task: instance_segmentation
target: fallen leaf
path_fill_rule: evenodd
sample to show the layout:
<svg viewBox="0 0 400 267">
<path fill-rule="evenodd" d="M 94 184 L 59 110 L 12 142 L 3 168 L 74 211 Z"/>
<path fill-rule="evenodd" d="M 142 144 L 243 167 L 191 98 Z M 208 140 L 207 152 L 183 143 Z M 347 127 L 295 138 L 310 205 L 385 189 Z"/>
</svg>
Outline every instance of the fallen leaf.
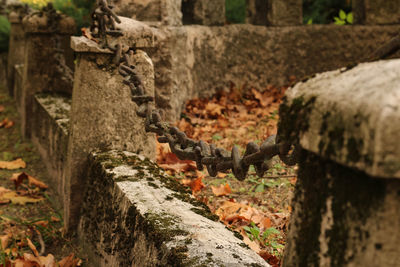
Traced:
<svg viewBox="0 0 400 267">
<path fill-rule="evenodd" d="M 3 112 L 5 108 L 3 105 L 0 105 L 0 112 Z"/>
<path fill-rule="evenodd" d="M 28 175 L 24 172 L 20 173 L 13 173 L 12 177 L 9 179 L 14 182 L 15 187 L 16 191 L 21 184 L 22 184 L 25 179 L 28 179 Z"/>
<path fill-rule="evenodd" d="M 53 255 L 51 254 L 46 255 L 48 256 L 39 256 L 40 263 L 43 264 L 40 266 L 47 267 L 55 267 L 56 265 L 55 259 Z"/>
<path fill-rule="evenodd" d="M 54 216 L 51 216 L 51 221 L 54 222 L 59 222 L 60 220 L 60 219 Z"/>
<path fill-rule="evenodd" d="M 204 175 L 200 172 L 196 171 L 201 175 L 198 175 L 196 179 L 183 179 L 182 178 L 181 183 L 190 187 L 193 193 L 200 191 L 201 191 L 201 189 L 205 187 L 205 186 L 202 181 L 202 178 L 204 178 Z"/>
<path fill-rule="evenodd" d="M 8 235 L 4 235 L 0 236 L 1 245 L 1 249 L 4 250 L 7 248 L 9 241 L 10 237 L 11 239 L 11 234 L 6 234 Z"/>
<path fill-rule="evenodd" d="M 81 29 L 82 35 L 90 40 L 95 41 L 93 42 L 99 43 L 99 41 L 92 36 L 90 30 L 88 28 L 82 27 Z"/>
<path fill-rule="evenodd" d="M 4 126 L 4 128 L 10 128 L 14 125 L 14 121 L 8 121 Z"/>
<path fill-rule="evenodd" d="M 9 199 L 5 199 L 3 198 L 3 194 L 12 191 L 8 189 L 3 187 L 0 187 L 0 204 L 5 204 L 10 203 L 10 200 Z"/>
<path fill-rule="evenodd" d="M 46 184 L 36 178 L 32 177 L 33 176 L 28 175 L 29 185 L 31 186 L 33 185 L 41 189 L 46 189 L 49 187 Z"/>
<path fill-rule="evenodd" d="M 80 266 L 80 264 L 81 260 L 78 258 L 74 258 L 74 253 L 71 253 L 70 255 L 64 258 L 60 261 L 59 262 L 58 261 L 59 267 L 73 267 Z"/>
<path fill-rule="evenodd" d="M 43 227 L 47 227 L 49 222 L 44 220 L 40 220 L 42 221 L 38 221 L 33 224 Z"/>
<path fill-rule="evenodd" d="M 224 196 L 228 195 L 232 193 L 232 191 L 228 183 L 224 184 L 226 185 L 222 184 L 218 187 L 214 186 L 211 186 L 212 192 L 213 192 L 215 196 Z"/>
<path fill-rule="evenodd" d="M 22 168 L 26 168 L 26 163 L 20 158 L 17 159 L 13 161 L 0 161 L 0 169 L 8 169 L 10 170 Z"/>
<path fill-rule="evenodd" d="M 20 173 L 14 173 L 10 179 L 14 182 L 16 190 L 22 184 L 25 179 L 28 179 L 28 184 L 31 186 L 35 186 L 41 189 L 47 189 L 48 187 L 46 184 L 39 180 L 29 175 L 24 172 Z"/>
<path fill-rule="evenodd" d="M 10 192 L 3 194 L 3 199 L 8 199 L 14 204 L 24 205 L 30 203 L 36 203 L 44 200 L 45 199 L 41 197 L 37 198 L 34 198 L 25 196 L 21 196 L 17 194 L 19 193 L 12 191 L 14 192 Z"/>
<path fill-rule="evenodd" d="M 262 250 L 258 252 L 259 255 L 273 267 L 278 267 L 280 266 L 280 262 L 279 258 L 274 255 L 270 254 L 268 251 Z"/>
<path fill-rule="evenodd" d="M 37 258 L 39 256 L 39 254 L 35 246 L 27 236 L 26 241 L 27 239 L 27 243 L 29 247 Z"/>
</svg>

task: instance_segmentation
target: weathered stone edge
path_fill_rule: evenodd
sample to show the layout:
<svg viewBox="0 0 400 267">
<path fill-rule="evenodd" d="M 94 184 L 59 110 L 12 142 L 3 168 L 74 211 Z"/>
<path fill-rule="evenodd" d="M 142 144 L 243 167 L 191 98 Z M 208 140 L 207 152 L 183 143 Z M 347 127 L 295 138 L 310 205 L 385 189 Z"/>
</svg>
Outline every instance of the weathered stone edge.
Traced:
<svg viewBox="0 0 400 267">
<path fill-rule="evenodd" d="M 180 266 L 269 266 L 264 260 L 251 250 L 239 239 L 221 223 L 209 219 L 216 219 L 201 203 L 197 201 L 176 181 L 164 175 L 160 169 L 151 161 L 132 153 L 111 151 L 91 154 L 90 160 L 88 188 L 83 206 L 79 233 L 82 240 L 86 241 L 87 245 L 96 251 L 97 264 L 103 266 L 110 266 L 111 261 L 116 266 L 128 265 L 143 266 Z M 123 238 L 127 244 L 121 244 Z"/>
<path fill-rule="evenodd" d="M 365 71 L 374 65 L 375 75 L 382 77 L 396 77 L 395 73 L 400 67 L 400 60 L 389 60 L 362 64 L 348 70 L 344 69 L 322 73 L 301 82 L 288 90 L 280 109 L 279 131 L 278 135 L 280 140 L 285 140 L 291 143 L 299 143 L 305 149 L 349 167 L 354 167 L 372 176 L 386 178 L 400 178 L 400 149 L 399 144 L 395 137 L 400 122 L 400 116 L 392 102 L 399 98 L 396 90 L 390 89 L 380 93 L 381 88 L 366 88 L 367 91 L 357 88 L 358 82 L 366 82 L 359 79 L 372 79 L 371 75 L 363 75 L 367 78 L 358 78 L 358 73 Z M 349 79 L 350 85 L 346 87 L 345 79 Z M 390 124 L 393 130 L 387 130 Z M 396 136 L 400 138 L 398 130 Z"/>
</svg>

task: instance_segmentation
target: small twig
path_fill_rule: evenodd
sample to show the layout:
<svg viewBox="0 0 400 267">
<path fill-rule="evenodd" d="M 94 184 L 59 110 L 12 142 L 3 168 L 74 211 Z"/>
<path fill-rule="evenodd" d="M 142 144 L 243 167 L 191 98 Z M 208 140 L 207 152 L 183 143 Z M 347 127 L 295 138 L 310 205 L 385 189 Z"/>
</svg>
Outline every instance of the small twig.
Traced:
<svg viewBox="0 0 400 267">
<path fill-rule="evenodd" d="M 37 234 L 39 243 L 41 247 L 39 254 L 41 257 L 45 252 L 45 244 L 41 234 L 40 231 L 38 231 L 35 227 L 35 231 Z"/>
</svg>

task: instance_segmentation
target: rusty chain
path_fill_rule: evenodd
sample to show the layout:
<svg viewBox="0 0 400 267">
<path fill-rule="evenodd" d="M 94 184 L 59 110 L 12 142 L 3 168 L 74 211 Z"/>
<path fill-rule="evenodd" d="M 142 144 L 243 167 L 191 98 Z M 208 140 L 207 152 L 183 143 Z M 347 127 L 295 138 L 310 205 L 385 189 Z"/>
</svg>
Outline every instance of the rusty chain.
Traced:
<svg viewBox="0 0 400 267">
<path fill-rule="evenodd" d="M 145 92 L 141 78 L 132 61 L 132 57 L 135 52 L 132 48 L 124 53 L 120 44 L 112 46 L 107 43 L 107 35 L 118 36 L 123 35 L 122 31 L 118 29 L 117 24 L 121 22 L 117 15 L 112 11 L 112 6 L 107 3 L 106 0 L 97 0 L 98 6 L 92 15 L 93 23 L 90 29 L 93 36 L 101 39 L 101 45 L 110 49 L 115 53 L 114 61 L 118 67 L 119 74 L 123 77 L 123 83 L 129 86 L 133 100 L 138 106 L 137 115 L 145 119 L 145 131 L 157 134 L 159 143 L 168 143 L 171 150 L 180 160 L 191 160 L 195 161 L 198 170 L 203 170 L 205 166 L 210 176 L 215 176 L 220 172 L 228 172 L 231 170 L 237 179 L 244 180 L 248 173 L 250 165 L 254 166 L 257 174 L 260 178 L 268 170 L 268 166 L 267 162 L 277 155 L 286 165 L 294 165 L 297 161 L 298 155 L 300 148 L 296 145 L 292 150 L 292 146 L 283 142 L 277 144 L 275 135 L 269 137 L 259 146 L 253 142 L 248 143 L 244 155 L 241 157 L 238 147 L 234 146 L 230 152 L 203 141 L 199 141 L 188 138 L 186 134 L 177 128 L 162 121 L 160 113 L 154 106 L 154 98 Z"/>
</svg>

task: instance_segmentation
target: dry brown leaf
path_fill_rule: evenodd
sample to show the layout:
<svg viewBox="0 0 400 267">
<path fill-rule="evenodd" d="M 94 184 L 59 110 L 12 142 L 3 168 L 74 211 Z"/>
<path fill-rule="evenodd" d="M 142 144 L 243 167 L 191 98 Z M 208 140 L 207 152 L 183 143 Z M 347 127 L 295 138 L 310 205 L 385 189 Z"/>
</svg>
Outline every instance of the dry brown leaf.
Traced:
<svg viewBox="0 0 400 267">
<path fill-rule="evenodd" d="M 211 186 L 212 192 L 213 192 L 215 196 L 224 196 L 228 195 L 232 193 L 232 191 L 228 183 L 224 184 L 226 185 L 222 184 L 218 187 L 214 186 Z"/>
<path fill-rule="evenodd" d="M 26 237 L 27 243 L 29 247 L 32 251 L 37 258 L 39 255 L 39 254 L 35 246 L 28 237 Z"/>
<path fill-rule="evenodd" d="M 54 222 L 59 222 L 60 220 L 60 219 L 54 216 L 51 216 L 51 221 Z"/>
<path fill-rule="evenodd" d="M 4 111 L 5 107 L 2 105 L 0 105 L 0 113 Z"/>
<path fill-rule="evenodd" d="M 51 254 L 46 255 L 48 256 L 39 256 L 39 261 L 40 259 L 41 266 L 46 267 L 56 267 L 56 264 L 54 256 Z"/>
<path fill-rule="evenodd" d="M 3 196 L 3 200 L 9 200 L 14 204 L 24 205 L 30 203 L 36 203 L 44 200 L 45 199 L 41 197 L 35 198 L 26 196 L 22 196 L 20 195 L 16 192 L 12 191 L 13 192 L 4 193 Z"/>
<path fill-rule="evenodd" d="M 0 169 L 8 169 L 10 170 L 22 168 L 26 168 L 26 163 L 20 158 L 17 159 L 13 161 L 0 161 Z"/>
<path fill-rule="evenodd" d="M 221 115 L 222 111 L 224 108 L 224 107 L 220 105 L 215 103 L 210 102 L 206 104 L 205 110 L 212 116 L 217 116 Z"/>
<path fill-rule="evenodd" d="M 4 126 L 4 128 L 10 128 L 14 125 L 14 121 L 10 121 L 10 119 Z"/>
<path fill-rule="evenodd" d="M 78 258 L 76 258 L 74 257 L 74 253 L 71 253 L 70 255 L 64 258 L 60 261 L 58 262 L 59 266 L 60 267 L 73 267 L 80 266 L 81 260 Z"/>
<path fill-rule="evenodd" d="M 1 249 L 4 250 L 7 248 L 9 241 L 10 237 L 11 239 L 11 234 L 6 234 L 8 235 L 4 235 L 0 236 L 1 245 Z"/>
<path fill-rule="evenodd" d="M 82 35 L 90 40 L 95 41 L 93 42 L 99 43 L 99 41 L 92 36 L 90 30 L 87 28 L 83 28 L 85 27 L 81 28 Z"/>
<path fill-rule="evenodd" d="M 9 179 L 14 182 L 15 188 L 17 191 L 18 189 L 18 187 L 22 184 L 25 179 L 28 179 L 28 175 L 24 172 L 20 172 L 22 173 L 13 173 L 11 178 Z"/>
<path fill-rule="evenodd" d="M 49 187 L 46 184 L 36 178 L 33 177 L 29 175 L 28 176 L 29 185 L 32 186 L 32 185 L 37 187 L 41 189 L 46 189 Z"/>
<path fill-rule="evenodd" d="M 29 186 L 35 186 L 41 189 L 47 189 L 48 187 L 46 184 L 36 178 L 33 177 L 29 175 L 24 172 L 20 173 L 14 173 L 10 179 L 14 182 L 16 190 L 22 184 L 25 179 L 28 179 L 28 182 Z"/>
<path fill-rule="evenodd" d="M 38 221 L 33 224 L 43 227 L 47 227 L 49 223 L 48 221 L 42 220 L 40 221 Z"/>
</svg>

